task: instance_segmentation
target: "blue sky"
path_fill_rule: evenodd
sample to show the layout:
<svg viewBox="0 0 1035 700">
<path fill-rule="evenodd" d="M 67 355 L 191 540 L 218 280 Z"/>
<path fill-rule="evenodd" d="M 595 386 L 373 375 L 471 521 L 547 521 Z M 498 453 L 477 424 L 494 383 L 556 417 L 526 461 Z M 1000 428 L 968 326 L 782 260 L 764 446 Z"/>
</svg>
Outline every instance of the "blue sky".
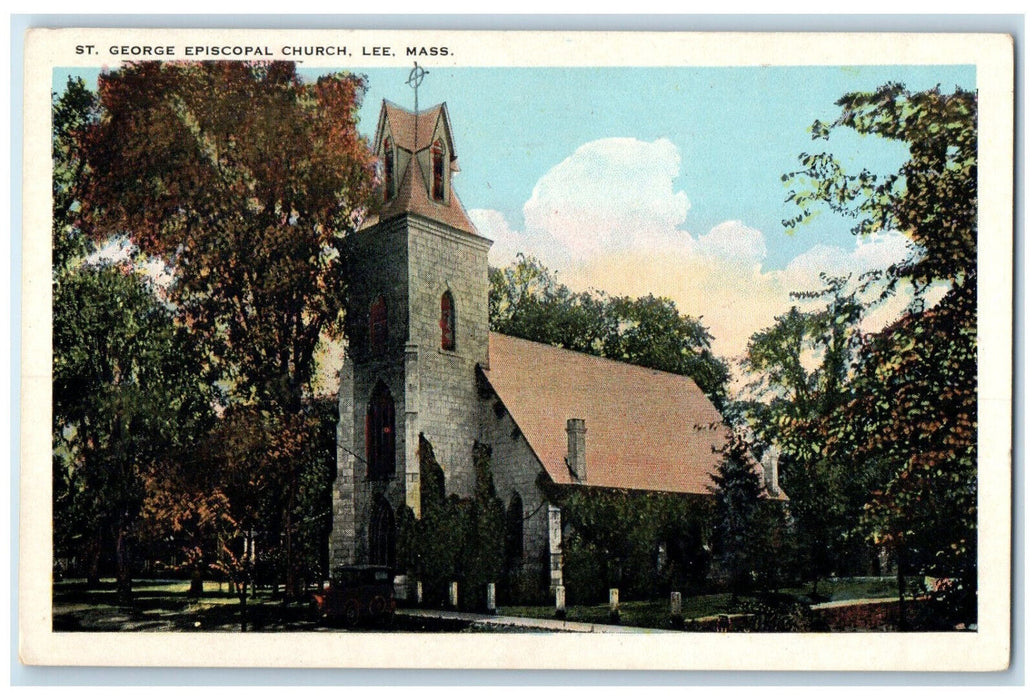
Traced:
<svg viewBox="0 0 1035 700">
<path fill-rule="evenodd" d="M 798 153 L 816 148 L 808 130 L 815 119 L 837 117 L 836 100 L 848 91 L 869 90 L 892 80 L 920 90 L 940 84 L 946 89 L 975 87 L 975 71 L 971 66 L 929 67 L 859 67 L 677 68 L 432 69 L 420 89 L 422 106 L 447 101 L 456 137 L 462 172 L 455 183 L 467 209 L 492 209 L 502 212 L 513 227 L 523 227 L 522 208 L 540 177 L 587 142 L 610 137 L 631 137 L 648 143 L 660 138 L 673 142 L 681 158 L 681 171 L 673 180 L 673 190 L 687 192 L 690 205 L 684 227 L 691 233 L 705 232 L 726 220 L 738 220 L 765 233 L 768 250 L 766 265 L 777 268 L 818 242 L 851 242 L 846 226 L 822 221 L 792 237 L 785 234 L 779 222 L 793 211 L 782 203 L 786 193 L 779 176 L 796 167 Z M 410 107 L 414 99 L 403 69 L 356 69 L 369 76 L 370 90 L 363 106 L 361 129 L 374 129 L 382 97 Z M 905 158 L 905 149 L 877 138 L 853 138 L 845 134 L 827 145 L 844 158 L 854 154 L 872 169 L 896 168 Z"/>
<path fill-rule="evenodd" d="M 819 272 L 856 273 L 887 266 L 909 254 L 907 238 L 894 232 L 860 241 L 850 233 L 851 222 L 825 213 L 791 236 L 780 223 L 795 213 L 780 175 L 796 168 L 799 153 L 829 150 L 851 165 L 879 172 L 894 172 L 908 156 L 902 144 L 840 131 L 827 142 L 813 142 L 810 128 L 815 119 L 831 120 L 840 113 L 835 103 L 846 92 L 871 90 L 888 82 L 902 82 L 913 90 L 975 88 L 974 66 L 847 67 L 431 69 L 420 90 L 421 107 L 447 101 L 461 169 L 454 186 L 481 232 L 495 241 L 490 261 L 505 265 L 517 250 L 538 256 L 575 288 L 597 287 L 613 294 L 655 294 L 673 297 L 684 313 L 701 317 L 715 337 L 715 350 L 732 359 L 741 355 L 751 333 L 765 327 L 792 305 L 791 292 L 820 288 Z M 369 91 L 361 113 L 361 130 L 373 131 L 382 98 L 412 107 L 413 95 L 404 69 L 356 69 L 369 75 Z M 875 330 L 901 313 L 905 300 L 892 300 L 871 314 L 868 330 Z"/>
<path fill-rule="evenodd" d="M 799 153 L 828 149 L 847 162 L 879 172 L 896 170 L 908 155 L 901 144 L 839 132 L 828 142 L 813 142 L 809 133 L 813 120 L 837 117 L 836 100 L 847 92 L 871 90 L 887 82 L 902 82 L 913 90 L 976 88 L 975 67 L 961 66 L 541 68 L 431 68 L 420 89 L 420 108 L 447 102 L 461 170 L 453 184 L 480 232 L 495 241 L 490 262 L 505 265 L 518 250 L 540 257 L 574 288 L 596 287 L 615 294 L 672 296 L 684 313 L 702 317 L 716 339 L 715 349 L 733 359 L 741 353 L 751 333 L 764 327 L 792 304 L 788 293 L 819 286 L 818 272 L 847 273 L 890 264 L 908 253 L 906 238 L 894 232 L 860 241 L 848 233 L 852 223 L 827 214 L 790 236 L 780 222 L 794 213 L 779 176 L 796 168 Z M 414 94 L 406 82 L 408 69 L 351 67 L 370 79 L 361 114 L 360 130 L 372 137 L 382 98 L 412 108 Z M 892 304 L 874 317 L 872 324 L 886 323 L 901 310 Z M 323 68 L 301 70 L 307 78 L 332 71 Z M 66 71 L 55 71 L 55 89 L 61 89 Z M 92 80 L 97 72 L 81 72 Z"/>
</svg>

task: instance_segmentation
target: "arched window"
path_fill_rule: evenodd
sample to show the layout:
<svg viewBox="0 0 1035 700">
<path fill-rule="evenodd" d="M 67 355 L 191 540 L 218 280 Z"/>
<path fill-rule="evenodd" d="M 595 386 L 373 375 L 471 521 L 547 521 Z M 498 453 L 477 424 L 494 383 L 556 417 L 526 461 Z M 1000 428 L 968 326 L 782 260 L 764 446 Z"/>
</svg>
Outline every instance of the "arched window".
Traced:
<svg viewBox="0 0 1035 700">
<path fill-rule="evenodd" d="M 390 138 L 386 138 L 383 143 L 384 151 L 384 167 L 385 185 L 384 189 L 386 202 L 395 196 L 394 150 L 393 144 Z"/>
<path fill-rule="evenodd" d="M 387 309 L 385 301 L 382 296 L 378 295 L 371 304 L 369 315 L 369 338 L 370 350 L 372 354 L 378 354 L 384 351 L 387 342 L 388 330 Z"/>
<path fill-rule="evenodd" d="M 367 474 L 370 479 L 391 478 L 395 472 L 395 406 L 393 397 L 384 383 L 379 381 L 375 387 L 367 409 L 366 426 L 366 442 Z"/>
<path fill-rule="evenodd" d="M 432 160 L 433 182 L 432 195 L 434 200 L 441 201 L 445 200 L 445 152 L 441 141 L 436 141 L 431 148 Z"/>
<path fill-rule="evenodd" d="M 450 292 L 446 291 L 441 298 L 441 315 L 440 319 L 441 337 L 441 347 L 445 350 L 455 350 L 455 310 L 453 298 Z"/>
</svg>

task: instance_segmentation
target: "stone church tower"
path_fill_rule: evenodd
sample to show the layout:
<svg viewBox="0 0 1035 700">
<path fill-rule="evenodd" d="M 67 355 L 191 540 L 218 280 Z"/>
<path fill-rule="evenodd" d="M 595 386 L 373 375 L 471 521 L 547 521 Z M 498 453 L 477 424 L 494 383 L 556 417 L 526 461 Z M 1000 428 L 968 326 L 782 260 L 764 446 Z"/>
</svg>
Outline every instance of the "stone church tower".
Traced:
<svg viewBox="0 0 1035 700">
<path fill-rule="evenodd" d="M 351 239 L 348 351 L 339 390 L 338 475 L 334 488 L 334 528 L 331 541 L 332 566 L 347 564 L 395 564 L 396 509 L 404 502 L 420 518 L 419 435 L 427 436 L 444 471 L 447 493 L 470 494 L 474 487 L 472 448 L 478 436 L 479 410 L 475 368 L 488 362 L 488 252 L 491 242 L 478 234 L 452 189 L 452 176 L 458 171 L 453 136 L 445 104 L 416 113 L 384 101 L 381 111 L 375 141 L 385 180 L 384 205 L 379 216 L 370 218 Z"/>
</svg>

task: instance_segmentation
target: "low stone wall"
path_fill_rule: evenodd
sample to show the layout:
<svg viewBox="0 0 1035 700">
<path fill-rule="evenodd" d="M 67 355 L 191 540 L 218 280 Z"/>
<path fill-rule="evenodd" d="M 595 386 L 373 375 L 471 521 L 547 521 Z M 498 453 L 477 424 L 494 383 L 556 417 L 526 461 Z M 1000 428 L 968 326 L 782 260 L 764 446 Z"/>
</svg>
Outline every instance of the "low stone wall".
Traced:
<svg viewBox="0 0 1035 700">
<path fill-rule="evenodd" d="M 899 604 L 897 599 L 883 599 L 870 601 L 851 601 L 820 604 L 812 607 L 809 624 L 812 631 L 897 631 L 899 626 Z M 756 614 L 742 613 L 743 614 L 718 615 L 686 620 L 682 625 L 674 623 L 674 627 L 695 632 L 737 632 L 754 631 L 759 628 Z M 905 610 L 907 622 L 916 618 L 923 600 L 907 600 Z M 779 628 L 768 631 L 785 631 Z"/>
<path fill-rule="evenodd" d="M 813 612 L 830 631 L 896 631 L 899 626 L 899 603 L 897 599 L 883 599 L 878 601 L 854 602 L 843 604 L 826 604 L 813 607 Z M 922 601 L 906 600 L 905 605 L 905 613 L 908 620 L 914 618 Z"/>
</svg>

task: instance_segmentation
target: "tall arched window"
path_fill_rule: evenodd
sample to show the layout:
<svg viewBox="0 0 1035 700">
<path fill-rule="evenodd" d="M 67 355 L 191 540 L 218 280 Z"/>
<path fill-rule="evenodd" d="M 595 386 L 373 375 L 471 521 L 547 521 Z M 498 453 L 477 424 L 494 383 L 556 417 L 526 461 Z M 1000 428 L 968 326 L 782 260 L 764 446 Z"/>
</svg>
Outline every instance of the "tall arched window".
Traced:
<svg viewBox="0 0 1035 700">
<path fill-rule="evenodd" d="M 390 200 L 395 194 L 394 152 L 393 144 L 390 138 L 385 138 L 383 145 L 384 149 L 385 179 L 385 185 L 384 189 L 385 195 L 385 201 Z"/>
<path fill-rule="evenodd" d="M 376 385 L 368 405 L 366 421 L 366 440 L 367 474 L 370 479 L 390 478 L 395 472 L 395 410 L 394 399 L 384 383 L 379 381 Z"/>
<path fill-rule="evenodd" d="M 378 295 L 371 304 L 369 315 L 369 340 L 370 350 L 372 354 L 378 354 L 384 351 L 387 342 L 388 330 L 387 309 L 385 301 L 382 296 Z"/>
<path fill-rule="evenodd" d="M 504 537 L 505 564 L 508 569 L 515 570 L 520 567 L 521 561 L 524 554 L 524 515 L 523 502 L 520 496 L 514 491 L 506 513 L 506 521 Z"/>
<path fill-rule="evenodd" d="M 441 298 L 441 315 L 440 319 L 441 337 L 441 347 L 445 350 L 455 350 L 455 310 L 453 298 L 450 292 L 446 291 Z"/>
<path fill-rule="evenodd" d="M 433 182 L 432 195 L 434 200 L 443 201 L 445 197 L 445 152 L 441 141 L 436 141 L 431 148 L 432 160 Z"/>
</svg>

